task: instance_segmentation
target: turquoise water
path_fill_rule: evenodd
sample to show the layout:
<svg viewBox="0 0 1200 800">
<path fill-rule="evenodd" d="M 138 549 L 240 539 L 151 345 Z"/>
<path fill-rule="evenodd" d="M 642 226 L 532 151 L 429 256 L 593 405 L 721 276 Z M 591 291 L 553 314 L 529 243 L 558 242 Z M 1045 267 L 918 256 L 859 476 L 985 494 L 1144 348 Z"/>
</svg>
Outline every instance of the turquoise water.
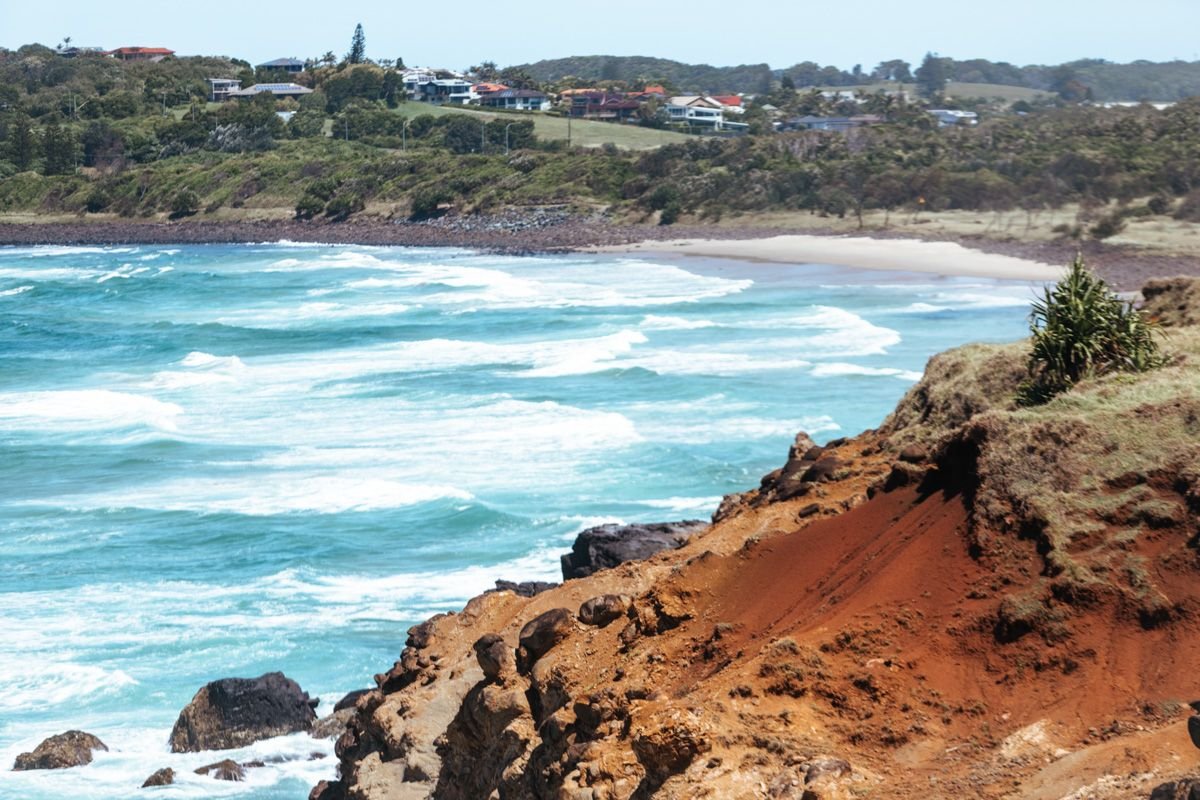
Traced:
<svg viewBox="0 0 1200 800">
<path fill-rule="evenodd" d="M 189 772 L 215 755 L 171 756 L 164 742 L 178 711 L 207 680 L 281 670 L 326 702 L 365 685 L 397 657 L 410 623 L 454 607 L 499 579 L 555 579 L 558 558 L 581 528 L 604 522 L 707 517 L 725 493 L 744 490 L 782 462 L 793 433 L 804 428 L 821 441 L 878 425 L 933 353 L 968 340 L 1010 340 L 1024 334 L 1029 285 L 833 268 L 623 256 L 499 257 L 457 250 L 277 245 L 96 248 L 0 248 L 0 739 L 0 769 L 49 734 L 77 727 L 98 734 L 112 748 L 87 767 L 62 772 L 0 773 L 0 798 L 138 798 L 140 782 L 159 766 L 175 766 L 184 783 L 158 792 L 173 797 L 304 798 L 313 782 L 332 775 L 333 759 L 305 761 L 312 750 L 331 752 L 332 743 L 291 736 L 238 751 L 234 757 L 297 756 L 251 773 L 244 784 L 215 783 Z"/>
</svg>

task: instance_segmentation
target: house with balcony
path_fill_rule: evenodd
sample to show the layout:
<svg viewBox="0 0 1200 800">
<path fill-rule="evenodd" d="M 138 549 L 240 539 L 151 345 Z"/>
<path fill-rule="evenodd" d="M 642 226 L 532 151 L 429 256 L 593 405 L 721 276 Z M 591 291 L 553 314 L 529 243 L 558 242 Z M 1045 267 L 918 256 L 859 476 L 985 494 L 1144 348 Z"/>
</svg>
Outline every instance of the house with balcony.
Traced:
<svg viewBox="0 0 1200 800">
<path fill-rule="evenodd" d="M 505 88 L 499 91 L 485 92 L 478 93 L 477 104 L 486 108 L 522 111 L 548 111 L 551 106 L 548 96 L 541 92 L 530 90 Z"/>
<path fill-rule="evenodd" d="M 206 80 L 209 85 L 209 98 L 210 102 L 224 102 L 230 99 L 230 94 L 241 90 L 241 82 L 235 79 L 219 78 L 208 78 Z"/>
<path fill-rule="evenodd" d="M 478 97 L 473 88 L 473 84 L 458 74 L 447 70 L 438 70 L 422 67 L 404 69 L 401 74 L 406 94 L 411 100 L 439 105 L 464 105 Z"/>
<path fill-rule="evenodd" d="M 143 61 L 158 62 L 167 57 L 175 55 L 175 51 L 166 48 L 131 46 L 117 48 L 111 51 L 107 51 L 105 55 L 124 61 Z"/>
<path fill-rule="evenodd" d="M 314 90 L 294 83 L 266 83 L 262 84 L 256 84 L 246 88 L 228 92 L 228 97 L 240 99 L 253 98 L 261 94 L 270 94 L 278 98 L 292 98 L 297 99 L 306 95 L 312 94 Z"/>
<path fill-rule="evenodd" d="M 296 74 L 304 72 L 305 68 L 305 62 L 295 58 L 281 58 L 256 65 L 257 69 L 283 72 L 291 74 Z"/>
<path fill-rule="evenodd" d="M 676 96 L 668 99 L 663 111 L 669 123 L 716 131 L 746 131 L 749 127 L 748 123 L 734 122 L 725 119 L 727 108 L 714 98 L 698 96 Z"/>
<path fill-rule="evenodd" d="M 569 100 L 568 111 L 572 117 L 611 121 L 625 121 L 636 117 L 641 104 L 638 100 L 632 99 L 621 93 L 598 90 L 571 90 L 562 94 Z"/>
</svg>

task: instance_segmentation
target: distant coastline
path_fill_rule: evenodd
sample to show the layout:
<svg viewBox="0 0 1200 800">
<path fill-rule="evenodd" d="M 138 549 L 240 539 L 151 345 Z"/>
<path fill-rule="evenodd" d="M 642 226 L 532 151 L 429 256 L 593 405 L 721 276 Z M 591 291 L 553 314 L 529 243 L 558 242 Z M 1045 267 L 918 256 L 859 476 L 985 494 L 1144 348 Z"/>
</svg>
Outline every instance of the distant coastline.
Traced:
<svg viewBox="0 0 1200 800">
<path fill-rule="evenodd" d="M 570 216 L 545 221 L 510 217 L 454 217 L 418 223 L 377 218 L 357 218 L 341 223 L 317 223 L 292 220 L 152 221 L 106 220 L 72 221 L 0 221 L 0 245 L 234 244 L 284 241 L 379 246 L 457 247 L 506 254 L 541 254 L 597 251 L 688 255 L 779 263 L 825 263 L 840 266 L 1023 280 L 1054 280 L 1060 264 L 1065 264 L 1081 249 L 1091 265 L 1119 290 L 1136 290 L 1151 276 L 1200 275 L 1200 258 L 1092 242 L 1058 241 L 1021 241 L 974 236 L 914 236 L 912 231 L 867 229 L 849 234 L 843 230 L 799 229 L 759 226 L 749 220 L 744 224 L 658 226 L 614 223 L 598 217 Z"/>
</svg>

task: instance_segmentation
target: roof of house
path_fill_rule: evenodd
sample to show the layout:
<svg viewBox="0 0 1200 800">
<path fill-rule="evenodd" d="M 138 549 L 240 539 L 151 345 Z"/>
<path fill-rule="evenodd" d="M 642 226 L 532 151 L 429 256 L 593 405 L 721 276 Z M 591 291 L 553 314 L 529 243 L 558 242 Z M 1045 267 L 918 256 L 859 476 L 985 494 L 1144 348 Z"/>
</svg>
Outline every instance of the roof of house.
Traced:
<svg viewBox="0 0 1200 800">
<path fill-rule="evenodd" d="M 299 95 L 310 94 L 314 90 L 292 83 L 268 83 L 266 84 L 256 84 L 238 91 L 229 93 L 232 96 L 254 96 L 262 93 L 281 94 L 292 94 Z"/>
<path fill-rule="evenodd" d="M 711 98 L 696 96 L 675 96 L 668 99 L 669 105 L 682 106 L 703 106 L 713 108 L 719 108 L 722 104 Z"/>
<path fill-rule="evenodd" d="M 710 99 L 715 100 L 723 105 L 730 106 L 741 107 L 743 104 L 743 98 L 738 95 L 723 95 L 719 96 L 711 96 Z"/>
<path fill-rule="evenodd" d="M 275 68 L 282 68 L 299 66 L 303 67 L 305 62 L 295 58 L 280 58 L 257 65 L 260 68 L 264 68 L 268 69 Z"/>
<path fill-rule="evenodd" d="M 516 89 L 506 88 L 500 91 L 487 93 L 482 99 L 496 98 L 537 99 L 543 100 L 548 96 L 543 93 L 538 91 L 523 89 Z"/>
<path fill-rule="evenodd" d="M 108 52 L 109 55 L 118 54 L 123 54 L 130 55 L 135 54 L 158 55 L 173 55 L 175 51 L 166 48 L 131 46 L 120 47 Z"/>
<path fill-rule="evenodd" d="M 504 91 L 510 88 L 504 84 L 495 83 L 481 82 L 472 87 L 475 92 L 481 94 Z"/>
</svg>

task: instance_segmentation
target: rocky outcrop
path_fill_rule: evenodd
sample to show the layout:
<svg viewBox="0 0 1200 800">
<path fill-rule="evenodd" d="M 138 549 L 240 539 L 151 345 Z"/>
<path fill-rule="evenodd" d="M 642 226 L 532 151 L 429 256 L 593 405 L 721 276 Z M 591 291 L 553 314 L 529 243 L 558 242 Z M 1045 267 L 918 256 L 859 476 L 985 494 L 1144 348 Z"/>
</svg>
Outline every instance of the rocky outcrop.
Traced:
<svg viewBox="0 0 1200 800">
<path fill-rule="evenodd" d="M 613 529 L 583 538 L 564 560 L 566 582 L 524 598 L 511 590 L 486 594 L 412 629 L 401 657 L 355 704 L 356 714 L 337 743 L 340 779 L 313 790 L 317 800 L 518 798 L 527 800 L 681 800 L 699 797 L 793 799 L 1072 796 L 1124 800 L 1163 784 L 1155 800 L 1198 800 L 1184 772 L 1200 720 L 1186 729 L 1177 698 L 1192 696 L 1200 639 L 1190 635 L 1200 614 L 1200 455 L 1194 434 L 1199 416 L 1200 330 L 1173 329 L 1169 365 L 1151 373 L 1083 382 L 1067 397 L 1043 407 L 1017 409 L 1012 401 L 1028 355 L 1026 346 L 972 346 L 935 358 L 883 429 L 821 446 L 797 436 L 785 465 L 749 492 L 730 497 L 710 528 L 643 561 L 606 556 Z"/>
<path fill-rule="evenodd" d="M 539 615 L 524 626 L 520 632 L 517 656 L 517 666 L 520 671 L 527 672 L 537 661 L 570 633 L 574 626 L 575 619 L 573 614 L 566 608 L 556 608 Z"/>
<path fill-rule="evenodd" d="M 230 759 L 220 761 L 194 769 L 195 774 L 212 777 L 217 780 L 236 782 L 245 781 L 245 769 L 242 765 Z"/>
<path fill-rule="evenodd" d="M 578 614 L 579 621 L 586 625 L 603 627 L 625 616 L 632 603 L 631 598 L 624 595 L 606 594 L 586 600 L 580 607 Z"/>
<path fill-rule="evenodd" d="M 90 764 L 93 759 L 93 751 L 97 750 L 108 751 L 107 747 L 98 737 L 76 729 L 44 739 L 32 752 L 21 753 L 15 758 L 13 771 L 63 769 Z"/>
<path fill-rule="evenodd" d="M 181 713 L 170 734 L 169 742 L 172 752 L 194 752 L 238 748 L 266 738 L 311 730 L 316 719 L 314 709 L 317 703 L 295 682 L 277 671 L 253 679 L 229 678 L 212 682 L 201 688 Z"/>
<path fill-rule="evenodd" d="M 495 589 L 487 591 L 509 591 L 522 597 L 531 597 L 557 587 L 558 583 L 542 581 L 533 581 L 515 582 L 501 579 L 495 581 Z"/>
<path fill-rule="evenodd" d="M 561 560 L 564 580 L 586 577 L 600 570 L 612 568 L 626 562 L 646 559 L 660 552 L 679 548 L 694 534 L 707 527 L 706 523 L 696 520 L 680 522 L 624 525 L 608 524 L 587 529 L 578 535 L 570 553 L 564 554 Z"/>
<path fill-rule="evenodd" d="M 141 788 L 147 788 L 170 785 L 174 784 L 175 778 L 175 772 L 171 767 L 166 767 L 156 771 L 143 782 Z"/>
</svg>

